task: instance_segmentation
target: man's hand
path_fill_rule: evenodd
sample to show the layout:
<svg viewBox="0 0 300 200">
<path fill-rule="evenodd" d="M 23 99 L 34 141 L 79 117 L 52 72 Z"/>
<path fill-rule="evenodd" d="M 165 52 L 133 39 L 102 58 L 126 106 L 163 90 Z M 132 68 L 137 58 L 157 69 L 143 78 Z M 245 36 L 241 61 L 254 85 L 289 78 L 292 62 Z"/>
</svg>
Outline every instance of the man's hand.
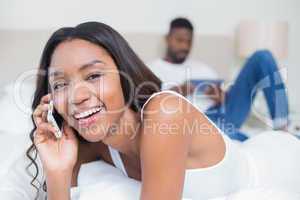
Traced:
<svg viewBox="0 0 300 200">
<path fill-rule="evenodd" d="M 211 99 L 215 102 L 216 105 L 220 105 L 220 104 L 224 103 L 225 97 L 225 92 L 219 87 L 221 86 L 215 85 L 212 85 L 208 86 L 204 93 Z"/>
<path fill-rule="evenodd" d="M 193 94 L 196 87 L 192 84 L 191 83 L 190 81 L 186 81 L 182 84 L 177 86 L 175 86 L 169 89 L 175 91 L 179 93 L 184 96 L 187 96 Z"/>
</svg>

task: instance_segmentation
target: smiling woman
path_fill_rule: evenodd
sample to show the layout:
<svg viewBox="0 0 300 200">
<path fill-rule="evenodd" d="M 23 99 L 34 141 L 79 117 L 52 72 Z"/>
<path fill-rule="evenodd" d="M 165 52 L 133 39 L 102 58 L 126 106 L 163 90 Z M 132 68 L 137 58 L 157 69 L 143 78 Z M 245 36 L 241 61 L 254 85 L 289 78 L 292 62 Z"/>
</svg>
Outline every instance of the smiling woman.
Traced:
<svg viewBox="0 0 300 200">
<path fill-rule="evenodd" d="M 61 125 L 65 120 L 68 125 L 74 129 L 76 134 L 79 139 L 79 146 L 83 146 L 81 143 L 101 141 L 109 131 L 113 125 L 119 123 L 117 122 L 124 113 L 124 109 L 129 107 L 133 112 L 138 112 L 148 96 L 155 92 L 160 90 L 161 82 L 144 64 L 131 49 L 123 38 L 115 31 L 105 24 L 92 22 L 79 25 L 74 28 L 64 28 L 60 29 L 53 34 L 46 45 L 41 59 L 36 91 L 32 107 L 34 111 L 42 104 L 47 104 L 50 98 L 54 100 L 56 118 Z M 30 135 L 33 144 L 26 153 L 37 170 L 31 183 L 36 187 L 33 183 L 38 176 L 39 169 L 35 161 L 36 148 L 40 146 L 34 135 L 40 129 L 37 127 L 43 125 L 40 120 L 36 116 L 34 120 L 36 126 Z M 83 147 L 79 149 L 79 155 L 82 154 Z M 41 146 L 39 153 L 44 150 Z M 51 95 L 46 96 L 50 91 Z"/>
</svg>

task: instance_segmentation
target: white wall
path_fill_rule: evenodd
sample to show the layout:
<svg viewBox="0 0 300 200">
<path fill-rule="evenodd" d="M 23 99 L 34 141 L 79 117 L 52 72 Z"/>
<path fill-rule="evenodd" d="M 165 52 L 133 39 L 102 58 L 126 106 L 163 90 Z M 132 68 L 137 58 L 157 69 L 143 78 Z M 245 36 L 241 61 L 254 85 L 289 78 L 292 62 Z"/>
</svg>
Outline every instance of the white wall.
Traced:
<svg viewBox="0 0 300 200">
<path fill-rule="evenodd" d="M 13 0 L 0 0 L 0 29 L 54 29 L 61 26 L 71 26 L 83 21 L 92 20 L 102 21 L 111 25 L 121 32 L 146 32 L 165 33 L 169 22 L 174 17 L 180 15 L 189 17 L 194 22 L 197 32 L 212 34 L 226 34 L 233 37 L 236 26 L 241 19 L 260 19 L 268 21 L 277 20 L 287 20 L 290 24 L 289 47 L 289 57 L 287 61 L 289 90 L 291 99 L 291 104 L 296 106 L 300 112 L 300 103 L 296 101 L 300 99 L 300 92 L 297 91 L 297 79 L 300 72 L 300 60 L 298 57 L 300 50 L 300 0 L 130 0 L 126 1 L 120 0 L 92 0 L 88 1 L 72 0 L 67 0 L 63 1 L 59 0 L 44 1 L 38 0 L 23 1 Z"/>
<path fill-rule="evenodd" d="M 79 0 L 54 0 L 48 1 L 32 0 L 28 1 L 10 0 L 1 0 L 0 5 L 0 28 L 5 29 L 46 29 L 59 27 L 65 25 L 74 25 L 80 22 L 88 20 L 96 20 L 108 23 L 119 30 L 126 31 L 139 31 L 164 32 L 168 29 L 166 26 L 171 18 L 177 15 L 182 15 L 190 17 L 197 27 L 199 32 L 210 33 L 223 33 L 228 34 L 232 33 L 234 28 L 239 21 L 244 18 L 255 18 L 268 20 L 281 19 L 295 22 L 300 4 L 299 0 L 215 0 L 131 0 L 127 1 L 113 0 L 108 1 L 100 0 L 91 0 L 87 1 Z"/>
</svg>

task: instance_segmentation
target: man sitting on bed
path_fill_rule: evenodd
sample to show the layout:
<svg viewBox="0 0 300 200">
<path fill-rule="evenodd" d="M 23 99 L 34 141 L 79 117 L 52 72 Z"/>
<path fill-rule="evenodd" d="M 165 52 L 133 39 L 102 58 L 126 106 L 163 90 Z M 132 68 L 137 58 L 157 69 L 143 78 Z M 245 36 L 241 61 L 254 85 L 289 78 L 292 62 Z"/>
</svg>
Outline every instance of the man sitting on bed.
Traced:
<svg viewBox="0 0 300 200">
<path fill-rule="evenodd" d="M 189 20 L 185 18 L 177 18 L 171 21 L 169 32 L 166 37 L 166 41 L 167 47 L 165 56 L 154 61 L 148 65 L 153 72 L 163 81 L 163 89 L 169 89 L 174 90 L 190 98 L 197 94 L 200 88 L 205 89 L 201 94 L 206 96 L 211 101 L 203 101 L 205 105 L 200 107 L 205 110 L 206 115 L 213 121 L 231 138 L 242 141 L 246 140 L 247 136 L 239 131 L 241 127 L 246 120 L 251 108 L 252 103 L 255 97 L 257 90 L 260 89 L 264 92 L 270 115 L 273 121 L 273 129 L 286 129 L 288 124 L 288 101 L 284 85 L 275 60 L 271 53 L 266 50 L 261 50 L 254 53 L 246 62 L 233 84 L 227 91 L 223 91 L 219 84 L 213 84 L 208 80 L 218 80 L 217 73 L 211 68 L 201 62 L 187 59 L 192 46 L 193 36 L 193 26 Z M 201 87 L 197 86 L 193 80 L 201 81 Z M 207 83 L 203 88 L 203 81 Z"/>
</svg>

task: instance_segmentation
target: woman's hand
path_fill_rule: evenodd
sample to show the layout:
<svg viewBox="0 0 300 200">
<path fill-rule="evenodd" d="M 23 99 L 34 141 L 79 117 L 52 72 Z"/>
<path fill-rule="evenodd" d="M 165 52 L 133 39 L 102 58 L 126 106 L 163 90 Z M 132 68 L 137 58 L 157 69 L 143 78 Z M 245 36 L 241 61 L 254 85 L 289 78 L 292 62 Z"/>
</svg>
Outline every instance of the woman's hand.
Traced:
<svg viewBox="0 0 300 200">
<path fill-rule="evenodd" d="M 34 141 L 43 165 L 45 172 L 50 174 L 66 172 L 67 173 L 72 174 L 72 172 L 77 160 L 78 150 L 78 142 L 76 137 L 72 129 L 65 123 L 63 125 L 62 136 L 59 140 L 55 136 L 55 128 L 51 124 L 47 122 L 46 118 L 48 109 L 49 102 L 51 97 L 50 93 L 42 98 L 40 104 L 36 109 L 33 114 L 34 120 L 37 127 L 35 134 Z"/>
</svg>

